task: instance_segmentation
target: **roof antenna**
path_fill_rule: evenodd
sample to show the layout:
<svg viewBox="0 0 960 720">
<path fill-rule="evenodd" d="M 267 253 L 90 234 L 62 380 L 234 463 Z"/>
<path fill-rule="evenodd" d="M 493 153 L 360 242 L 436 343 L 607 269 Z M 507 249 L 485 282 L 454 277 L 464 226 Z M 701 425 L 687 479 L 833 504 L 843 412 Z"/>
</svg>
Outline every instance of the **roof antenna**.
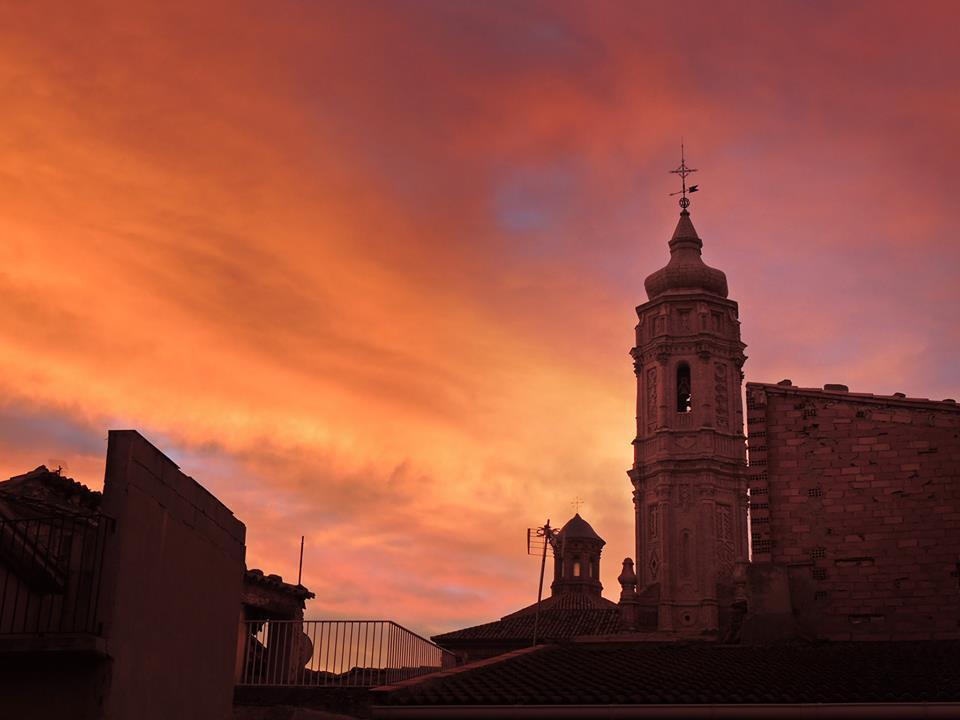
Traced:
<svg viewBox="0 0 960 720">
<path fill-rule="evenodd" d="M 541 603 L 547 550 L 548 545 L 556 555 L 557 550 L 556 545 L 557 541 L 555 528 L 551 528 L 549 518 L 545 525 L 537 528 L 528 528 L 527 535 L 527 551 L 529 555 L 535 555 L 538 551 L 542 551 L 537 603 L 534 619 L 532 646 L 537 645 L 540 607 Z"/>
<path fill-rule="evenodd" d="M 681 178 L 682 187 L 680 191 L 673 192 L 668 195 L 673 196 L 680 194 L 683 195 L 679 201 L 682 212 L 688 214 L 687 208 L 689 207 L 690 201 L 686 194 L 699 191 L 698 185 L 692 185 L 688 188 L 686 185 L 686 177 L 690 174 L 698 171 L 694 168 L 688 168 L 685 163 L 685 153 L 683 140 L 681 140 L 681 163 L 679 167 L 668 172 L 674 174 L 678 174 Z"/>
<path fill-rule="evenodd" d="M 303 557 L 304 551 L 304 537 L 302 534 L 301 538 L 300 553 L 299 560 L 298 579 L 297 586 L 302 588 L 302 582 L 301 584 L 302 576 Z"/>
</svg>

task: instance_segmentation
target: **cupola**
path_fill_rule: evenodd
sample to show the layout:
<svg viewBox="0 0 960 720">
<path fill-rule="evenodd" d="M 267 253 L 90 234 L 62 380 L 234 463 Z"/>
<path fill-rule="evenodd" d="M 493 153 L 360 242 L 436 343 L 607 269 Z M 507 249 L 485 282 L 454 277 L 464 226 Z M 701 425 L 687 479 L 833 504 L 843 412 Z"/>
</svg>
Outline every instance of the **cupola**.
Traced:
<svg viewBox="0 0 960 720">
<path fill-rule="evenodd" d="M 553 595 L 569 592 L 581 592 L 600 595 L 602 588 L 599 577 L 600 556 L 605 542 L 585 520 L 577 513 L 556 534 L 554 580 L 551 587 Z"/>
<path fill-rule="evenodd" d="M 646 278 L 644 285 L 649 300 L 671 293 L 703 292 L 725 298 L 729 296 L 726 275 L 722 271 L 706 266 L 701 257 L 702 242 L 693 226 L 688 210 L 682 209 L 677 226 L 669 243 L 671 258 L 667 265 Z"/>
</svg>

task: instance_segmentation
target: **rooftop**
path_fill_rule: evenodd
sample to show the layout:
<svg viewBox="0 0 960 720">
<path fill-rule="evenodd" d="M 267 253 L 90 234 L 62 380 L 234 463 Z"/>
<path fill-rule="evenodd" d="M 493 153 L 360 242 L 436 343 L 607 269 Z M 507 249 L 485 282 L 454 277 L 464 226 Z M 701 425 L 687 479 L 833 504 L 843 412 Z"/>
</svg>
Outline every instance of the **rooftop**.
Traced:
<svg viewBox="0 0 960 720">
<path fill-rule="evenodd" d="M 568 539 L 578 538 L 595 539 L 605 544 L 605 542 L 596 532 L 589 523 L 576 513 L 560 530 L 557 534 L 558 539 Z"/>
<path fill-rule="evenodd" d="M 274 574 L 265 575 L 262 570 L 254 568 L 246 570 L 245 575 L 245 583 L 251 585 L 269 588 L 277 592 L 292 596 L 302 600 L 315 598 L 315 594 L 302 585 L 296 585 L 284 582 L 282 576 Z"/>
<path fill-rule="evenodd" d="M 619 631 L 620 616 L 616 604 L 601 598 L 592 597 L 585 593 L 553 595 L 543 601 L 539 619 L 538 636 L 546 641 L 565 640 L 580 636 L 615 633 Z M 449 641 L 469 641 L 528 642 L 532 641 L 535 616 L 535 604 L 497 621 L 470 627 L 434 636 L 432 640 L 441 645 Z M 593 601 L 599 600 L 602 604 Z"/>
<path fill-rule="evenodd" d="M 777 383 L 767 383 L 747 382 L 747 388 L 748 392 L 755 389 L 761 389 L 766 392 L 792 396 L 804 395 L 808 396 L 812 395 L 835 400 L 839 399 L 872 403 L 895 404 L 913 406 L 931 406 L 931 409 L 960 411 L 960 407 L 954 399 L 935 400 L 926 398 L 911 398 L 902 393 L 896 393 L 892 395 L 879 395 L 875 394 L 850 392 L 848 386 L 841 384 L 826 384 L 821 388 L 806 388 L 794 386 L 790 380 L 783 380 Z"/>
<path fill-rule="evenodd" d="M 100 506 L 102 494 L 62 474 L 59 470 L 53 471 L 42 465 L 31 471 L 0 482 L 0 498 L 16 503 L 19 510 L 30 509 L 32 515 L 43 515 L 51 512 L 88 513 L 96 512 Z"/>
<path fill-rule="evenodd" d="M 628 643 L 547 645 L 531 651 L 519 651 L 391 688 L 382 688 L 378 704 L 412 706 L 473 705 L 613 705 L 924 702 L 955 702 L 960 700 L 960 641 L 898 642 L 825 643 L 761 647 L 689 643 Z"/>
</svg>

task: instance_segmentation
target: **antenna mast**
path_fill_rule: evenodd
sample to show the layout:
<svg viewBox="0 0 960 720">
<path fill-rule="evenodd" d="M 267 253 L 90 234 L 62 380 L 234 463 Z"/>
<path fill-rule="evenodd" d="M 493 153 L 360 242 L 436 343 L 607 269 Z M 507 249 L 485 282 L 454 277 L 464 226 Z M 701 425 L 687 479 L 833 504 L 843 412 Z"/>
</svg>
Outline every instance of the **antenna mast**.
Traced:
<svg viewBox="0 0 960 720">
<path fill-rule="evenodd" d="M 537 550 L 541 550 L 541 565 L 539 577 L 538 593 L 535 614 L 532 645 L 536 645 L 538 637 L 539 615 L 542 595 L 546 556 L 548 545 L 555 553 L 556 533 L 555 529 L 551 527 L 549 518 L 544 526 L 535 528 L 529 528 L 527 532 L 528 538 L 527 542 L 528 548 L 528 554 L 535 554 Z"/>
<path fill-rule="evenodd" d="M 302 579 L 303 553 L 304 555 L 304 535 L 301 536 L 300 553 L 299 559 L 298 580 L 297 585 L 302 587 L 301 581 Z"/>
</svg>

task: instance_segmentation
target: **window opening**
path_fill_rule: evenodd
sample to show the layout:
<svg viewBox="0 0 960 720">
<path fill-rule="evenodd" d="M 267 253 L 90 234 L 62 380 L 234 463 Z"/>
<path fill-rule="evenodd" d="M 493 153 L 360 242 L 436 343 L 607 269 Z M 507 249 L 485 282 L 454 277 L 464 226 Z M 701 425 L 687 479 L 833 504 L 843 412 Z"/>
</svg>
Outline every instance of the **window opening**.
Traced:
<svg viewBox="0 0 960 720">
<path fill-rule="evenodd" d="M 692 408 L 691 401 L 692 397 L 691 390 L 691 374 L 689 365 L 682 363 L 677 367 L 677 380 L 676 384 L 677 392 L 677 412 L 684 413 L 690 412 Z"/>
</svg>

